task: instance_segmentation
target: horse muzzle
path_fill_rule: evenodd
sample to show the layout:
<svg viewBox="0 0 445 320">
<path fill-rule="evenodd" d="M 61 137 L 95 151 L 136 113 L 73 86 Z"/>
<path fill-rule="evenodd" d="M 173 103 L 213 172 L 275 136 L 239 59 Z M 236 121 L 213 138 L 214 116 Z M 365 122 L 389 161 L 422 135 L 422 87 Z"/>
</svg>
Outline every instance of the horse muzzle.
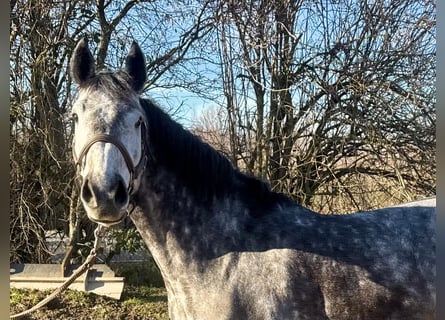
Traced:
<svg viewBox="0 0 445 320">
<path fill-rule="evenodd" d="M 124 219 L 126 215 L 130 197 L 127 186 L 125 184 L 123 178 L 117 176 L 106 183 L 95 183 L 94 180 L 87 177 L 82 181 L 80 196 L 85 209 L 90 220 L 99 224 L 108 226 L 119 223 Z"/>
</svg>

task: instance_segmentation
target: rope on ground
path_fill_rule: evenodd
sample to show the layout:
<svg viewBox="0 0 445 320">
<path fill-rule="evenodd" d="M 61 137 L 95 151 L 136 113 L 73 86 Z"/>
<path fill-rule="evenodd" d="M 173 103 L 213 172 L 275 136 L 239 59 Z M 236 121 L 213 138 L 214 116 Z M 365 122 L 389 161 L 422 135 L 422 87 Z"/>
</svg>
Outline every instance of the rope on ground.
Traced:
<svg viewBox="0 0 445 320">
<path fill-rule="evenodd" d="M 99 240 L 103 235 L 105 226 L 98 225 L 94 232 L 95 238 L 94 245 L 84 263 L 78 268 L 74 271 L 70 278 L 69 278 L 58 288 L 52 293 L 33 307 L 29 309 L 14 315 L 10 316 L 10 319 L 17 319 L 34 312 L 47 304 L 68 288 L 76 279 L 93 266 L 99 245 Z"/>
</svg>

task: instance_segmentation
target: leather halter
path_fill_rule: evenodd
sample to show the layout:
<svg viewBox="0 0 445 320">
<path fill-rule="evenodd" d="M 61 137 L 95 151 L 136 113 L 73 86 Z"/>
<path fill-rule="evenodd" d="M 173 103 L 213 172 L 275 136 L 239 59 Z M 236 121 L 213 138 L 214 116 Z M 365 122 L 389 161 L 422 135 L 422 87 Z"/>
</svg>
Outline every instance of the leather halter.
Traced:
<svg viewBox="0 0 445 320">
<path fill-rule="evenodd" d="M 100 142 L 110 143 L 117 147 L 124 159 L 127 167 L 129 171 L 130 179 L 128 187 L 128 193 L 131 195 L 133 191 L 135 179 L 144 171 L 147 161 L 147 155 L 144 148 L 145 142 L 145 124 L 143 121 L 141 124 L 141 158 L 138 164 L 135 166 L 132 159 L 124 145 L 121 142 L 110 135 L 101 133 L 96 135 L 87 143 L 84 146 L 81 150 L 79 156 L 77 157 L 73 147 L 73 155 L 75 162 L 76 168 L 81 168 L 81 163 L 83 159 L 87 154 L 89 150 L 95 143 Z"/>
</svg>

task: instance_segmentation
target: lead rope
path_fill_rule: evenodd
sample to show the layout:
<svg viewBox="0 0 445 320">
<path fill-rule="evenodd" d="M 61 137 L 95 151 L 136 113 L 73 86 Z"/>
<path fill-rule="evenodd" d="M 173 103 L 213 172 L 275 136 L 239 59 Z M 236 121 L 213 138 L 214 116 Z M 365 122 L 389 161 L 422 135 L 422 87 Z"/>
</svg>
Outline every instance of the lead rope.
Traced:
<svg viewBox="0 0 445 320">
<path fill-rule="evenodd" d="M 99 242 L 100 238 L 104 236 L 106 229 L 103 225 L 98 225 L 94 232 L 95 240 L 94 245 L 84 263 L 78 268 L 74 271 L 71 277 L 66 280 L 63 284 L 52 293 L 33 307 L 29 309 L 14 315 L 10 316 L 10 319 L 16 319 L 24 316 L 34 312 L 48 303 L 69 287 L 76 279 L 93 266 L 95 258 L 97 255 L 97 251 L 99 247 Z"/>
</svg>

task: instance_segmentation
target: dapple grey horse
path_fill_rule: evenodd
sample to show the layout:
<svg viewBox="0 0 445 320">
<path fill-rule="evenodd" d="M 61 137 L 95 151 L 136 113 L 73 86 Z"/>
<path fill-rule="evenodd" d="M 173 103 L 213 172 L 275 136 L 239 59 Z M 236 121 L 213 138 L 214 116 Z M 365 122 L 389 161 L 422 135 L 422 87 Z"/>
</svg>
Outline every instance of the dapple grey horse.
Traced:
<svg viewBox="0 0 445 320">
<path fill-rule="evenodd" d="M 126 59 L 125 68 L 116 72 L 95 70 L 95 63 L 85 39 L 77 44 L 70 63 L 71 74 L 78 87 L 77 98 L 72 108 L 74 124 L 73 152 L 81 182 L 80 198 L 91 221 L 107 226 L 119 223 L 129 214 L 160 269 L 167 289 L 170 319 L 226 319 L 367 319 L 435 319 L 435 199 L 415 202 L 408 205 L 346 215 L 321 215 L 301 206 L 283 195 L 271 191 L 267 184 L 234 168 L 224 156 L 183 128 L 151 101 L 140 97 L 146 77 L 144 55 L 134 42 Z"/>
</svg>

